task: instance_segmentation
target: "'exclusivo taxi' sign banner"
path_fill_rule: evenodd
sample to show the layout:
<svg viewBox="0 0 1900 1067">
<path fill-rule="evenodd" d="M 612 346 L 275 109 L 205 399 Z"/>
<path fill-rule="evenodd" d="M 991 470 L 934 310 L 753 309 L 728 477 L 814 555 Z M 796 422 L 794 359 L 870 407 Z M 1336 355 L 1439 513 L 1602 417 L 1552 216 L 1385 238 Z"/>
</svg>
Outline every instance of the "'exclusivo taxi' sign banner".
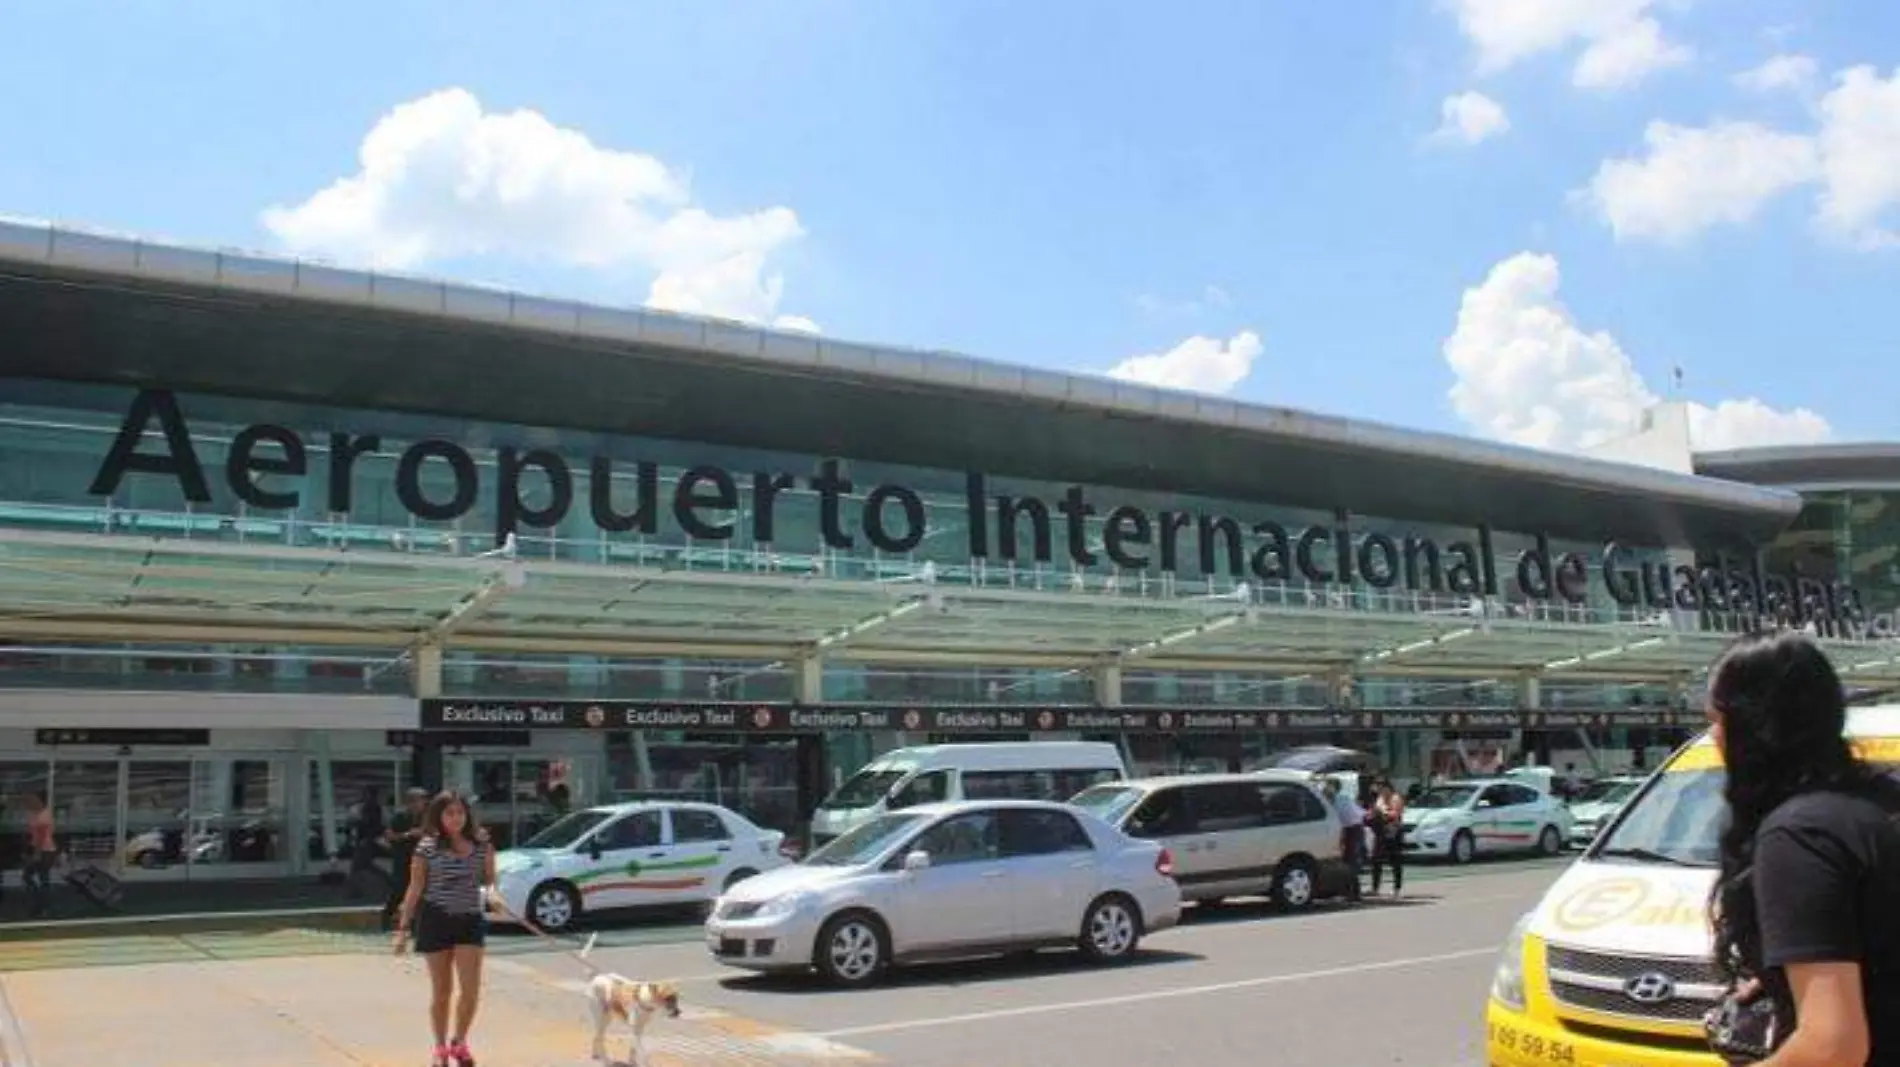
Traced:
<svg viewBox="0 0 1900 1067">
<path fill-rule="evenodd" d="M 840 730 L 868 730 L 971 734 L 1172 732 L 1221 733 L 1273 731 L 1372 731 L 1394 729 L 1476 729 L 1595 728 L 1613 726 L 1673 726 L 1683 715 L 1664 708 L 1595 713 L 1401 708 L 1340 710 L 1288 708 L 1230 709 L 1180 706 L 1098 707 L 1078 705 L 952 705 L 906 706 L 761 702 L 709 702 L 437 699 L 421 701 L 419 728 L 426 732 L 486 730 L 658 730 L 759 733 L 817 733 Z"/>
</svg>

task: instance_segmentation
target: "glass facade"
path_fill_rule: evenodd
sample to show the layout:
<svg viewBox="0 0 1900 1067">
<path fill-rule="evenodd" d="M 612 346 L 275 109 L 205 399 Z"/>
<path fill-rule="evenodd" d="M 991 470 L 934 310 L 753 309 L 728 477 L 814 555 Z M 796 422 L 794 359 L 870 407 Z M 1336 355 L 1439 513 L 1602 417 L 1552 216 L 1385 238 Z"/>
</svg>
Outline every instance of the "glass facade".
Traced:
<svg viewBox="0 0 1900 1067">
<path fill-rule="evenodd" d="M 186 441 L 167 442 L 165 406 L 138 407 L 143 435 L 123 442 L 140 461 L 106 461 L 140 393 L 129 388 L 15 380 L 0 407 L 0 526 L 83 532 L 111 531 L 278 545 L 344 546 L 455 555 L 485 552 L 510 530 L 525 557 L 607 564 L 796 571 L 872 579 L 911 576 L 928 563 L 936 581 L 1057 590 L 1117 589 L 1184 595 L 1229 593 L 1244 582 L 1268 602 L 1323 606 L 1348 597 L 1381 598 L 1400 611 L 1455 605 L 1453 545 L 1477 543 L 1477 527 L 1414 524 L 1395 517 L 1351 516 L 1351 581 L 1315 582 L 1303 572 L 1308 562 L 1335 577 L 1343 567 L 1330 537 L 1299 551 L 1300 531 L 1338 522 L 1334 514 L 1271 505 L 984 476 L 974 509 L 968 473 L 642 438 L 366 410 L 343 410 L 203 395 L 179 395 L 172 410 Z M 707 685 L 746 699 L 769 699 L 787 683 L 770 665 L 607 664 L 584 656 L 555 661 L 453 655 L 444 682 L 458 692 L 531 686 L 540 694 L 702 696 Z M 998 670 L 959 675 L 872 666 L 826 669 L 826 699 L 894 699 L 893 688 L 924 686 L 933 700 L 1086 700 L 1085 680 Z M 1506 575 L 1496 598 L 1512 613 L 1605 623 L 1626 615 L 1592 574 L 1584 604 L 1529 601 Z M 1534 545 L 1532 533 L 1499 528 L 1487 532 L 1500 568 Z M 267 676 L 301 669 L 296 658 L 262 656 L 252 666 Z M 1554 541 L 1549 550 L 1593 559 L 1602 546 Z M 189 670 L 218 685 L 237 672 L 206 665 Z M 1630 545 L 1632 562 L 1661 560 L 1661 546 Z"/>
<path fill-rule="evenodd" d="M 1336 514 L 1267 504 L 1084 486 L 622 435 L 204 395 L 147 394 L 128 387 L 0 380 L 0 527 L 62 533 L 147 535 L 230 543 L 469 556 L 490 550 L 511 531 L 522 557 L 609 565 L 809 573 L 868 580 L 914 577 L 927 563 L 940 584 L 1162 596 L 1222 595 L 1246 583 L 1263 602 L 1323 607 L 1378 599 L 1385 611 L 1433 611 L 1462 603 L 1452 546 L 1480 541 L 1479 528 L 1410 523 L 1400 517 L 1352 516 L 1345 554 L 1333 536 L 1298 549 L 1301 530 L 1340 525 Z M 47 755 L 0 762 L 0 787 L 49 789 L 60 826 L 81 853 L 149 878 L 216 876 L 236 865 L 271 872 L 305 871 L 348 848 L 352 814 L 372 791 L 387 805 L 418 776 L 410 757 L 366 730 L 352 751 Z M 440 780 L 475 795 L 503 843 L 530 835 L 564 806 L 638 797 L 688 797 L 728 804 L 765 825 L 796 831 L 815 773 L 821 792 L 874 755 L 875 739 L 835 732 L 812 740 L 653 731 L 608 737 L 593 753 L 457 749 L 444 754 Z M 413 696 L 413 663 L 385 649 L 74 642 L 0 645 L 0 688 Z M 510 654 L 449 648 L 441 660 L 441 693 L 448 697 L 792 701 L 798 678 L 783 662 Z M 819 682 L 825 702 L 1086 705 L 1098 697 L 1089 670 L 826 661 Z M 1247 766 L 1295 743 L 1357 743 L 1395 767 L 1422 762 L 1443 742 L 1433 735 L 1262 734 L 1114 737 L 1139 772 Z M 1128 669 L 1120 680 L 1123 704 L 1324 707 L 1334 698 L 1324 677 L 1249 672 Z M 1354 697 L 1366 706 L 1513 707 L 1522 695 L 1510 678 L 1381 678 L 1362 680 Z M 1627 618 L 1592 572 L 1584 604 L 1528 600 L 1506 574 L 1497 598 L 1511 614 L 1581 623 Z M 1547 706 L 1630 707 L 1624 687 L 1549 687 Z M 1503 525 L 1484 532 L 1500 568 L 1536 544 L 1534 535 Z M 1551 542 L 1551 555 L 1574 551 L 1593 563 L 1601 545 Z M 1665 558 L 1661 545 L 1628 545 L 1631 564 Z"/>
<path fill-rule="evenodd" d="M 1803 492 L 1804 506 L 1796 521 L 1768 548 L 1766 565 L 1781 572 L 1794 571 L 1823 581 L 1848 583 L 1859 592 L 1864 610 L 1871 615 L 1892 615 L 1900 610 L 1900 487 L 1860 489 L 1834 489 Z"/>
</svg>

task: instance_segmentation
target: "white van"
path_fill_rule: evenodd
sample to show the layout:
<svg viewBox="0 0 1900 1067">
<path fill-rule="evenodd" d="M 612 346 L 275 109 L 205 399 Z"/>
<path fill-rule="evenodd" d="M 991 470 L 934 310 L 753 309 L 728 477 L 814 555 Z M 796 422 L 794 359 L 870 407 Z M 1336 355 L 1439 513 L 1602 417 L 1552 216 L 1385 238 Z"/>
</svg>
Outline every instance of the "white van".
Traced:
<svg viewBox="0 0 1900 1067">
<path fill-rule="evenodd" d="M 817 807 L 811 826 L 812 848 L 819 847 L 878 814 L 922 804 L 947 801 L 1008 799 L 1064 801 L 1090 786 L 1128 777 L 1120 749 L 1112 743 L 1045 741 L 947 744 L 904 748 L 880 756 L 853 775 Z"/>
</svg>

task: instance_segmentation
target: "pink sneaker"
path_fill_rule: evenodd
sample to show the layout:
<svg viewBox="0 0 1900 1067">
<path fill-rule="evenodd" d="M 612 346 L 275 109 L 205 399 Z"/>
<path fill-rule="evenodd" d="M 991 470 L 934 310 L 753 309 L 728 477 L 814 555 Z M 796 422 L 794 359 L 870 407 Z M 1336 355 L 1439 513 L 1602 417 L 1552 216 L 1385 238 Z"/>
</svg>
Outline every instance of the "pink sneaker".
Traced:
<svg viewBox="0 0 1900 1067">
<path fill-rule="evenodd" d="M 437 1045 L 434 1050 L 431 1057 L 431 1067 L 455 1067 L 455 1062 L 449 1045 Z"/>
<path fill-rule="evenodd" d="M 474 1067 L 475 1060 L 465 1041 L 457 1040 L 449 1047 L 448 1052 L 455 1067 Z"/>
</svg>

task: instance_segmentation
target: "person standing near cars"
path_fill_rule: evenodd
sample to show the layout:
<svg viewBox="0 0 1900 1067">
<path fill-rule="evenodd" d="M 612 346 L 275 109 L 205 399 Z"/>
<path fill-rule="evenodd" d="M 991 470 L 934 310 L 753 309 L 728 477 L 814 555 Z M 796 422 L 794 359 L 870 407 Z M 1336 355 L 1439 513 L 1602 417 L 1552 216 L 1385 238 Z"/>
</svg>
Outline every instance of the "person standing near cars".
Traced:
<svg viewBox="0 0 1900 1067">
<path fill-rule="evenodd" d="M 1371 865 L 1371 891 L 1375 896 L 1380 892 L 1383 870 L 1389 866 L 1392 876 L 1392 891 L 1395 898 L 1402 892 L 1404 872 L 1403 856 L 1404 846 L 1403 816 L 1405 809 L 1405 801 L 1389 781 L 1382 780 L 1375 787 L 1373 806 L 1379 814 L 1379 831 L 1374 841 Z"/>
<path fill-rule="evenodd" d="M 422 836 L 422 821 L 429 803 L 429 791 L 419 788 L 410 788 L 405 795 L 405 806 L 393 815 L 382 838 L 392 857 L 392 884 L 383 908 L 381 923 L 384 931 L 389 931 L 408 892 L 412 862 L 417 844 Z"/>
<path fill-rule="evenodd" d="M 1786 1039 L 1761 1062 L 1769 1067 L 1900 1067 L 1900 914 L 1893 906 L 1900 898 L 1900 788 L 1856 757 L 1843 735 L 1846 713 L 1842 682 L 1820 646 L 1797 632 L 1742 637 L 1711 670 L 1706 712 L 1726 770 L 1724 795 L 1730 817 L 1720 839 L 1720 876 L 1710 902 L 1717 958 L 1740 1002 L 1767 996 Z"/>
<path fill-rule="evenodd" d="M 1326 799 L 1332 804 L 1341 824 L 1340 838 L 1342 857 L 1348 871 L 1347 899 L 1357 903 L 1363 898 L 1360 878 L 1363 865 L 1366 813 L 1351 797 L 1345 794 L 1337 778 L 1328 778 L 1323 786 Z"/>
</svg>

